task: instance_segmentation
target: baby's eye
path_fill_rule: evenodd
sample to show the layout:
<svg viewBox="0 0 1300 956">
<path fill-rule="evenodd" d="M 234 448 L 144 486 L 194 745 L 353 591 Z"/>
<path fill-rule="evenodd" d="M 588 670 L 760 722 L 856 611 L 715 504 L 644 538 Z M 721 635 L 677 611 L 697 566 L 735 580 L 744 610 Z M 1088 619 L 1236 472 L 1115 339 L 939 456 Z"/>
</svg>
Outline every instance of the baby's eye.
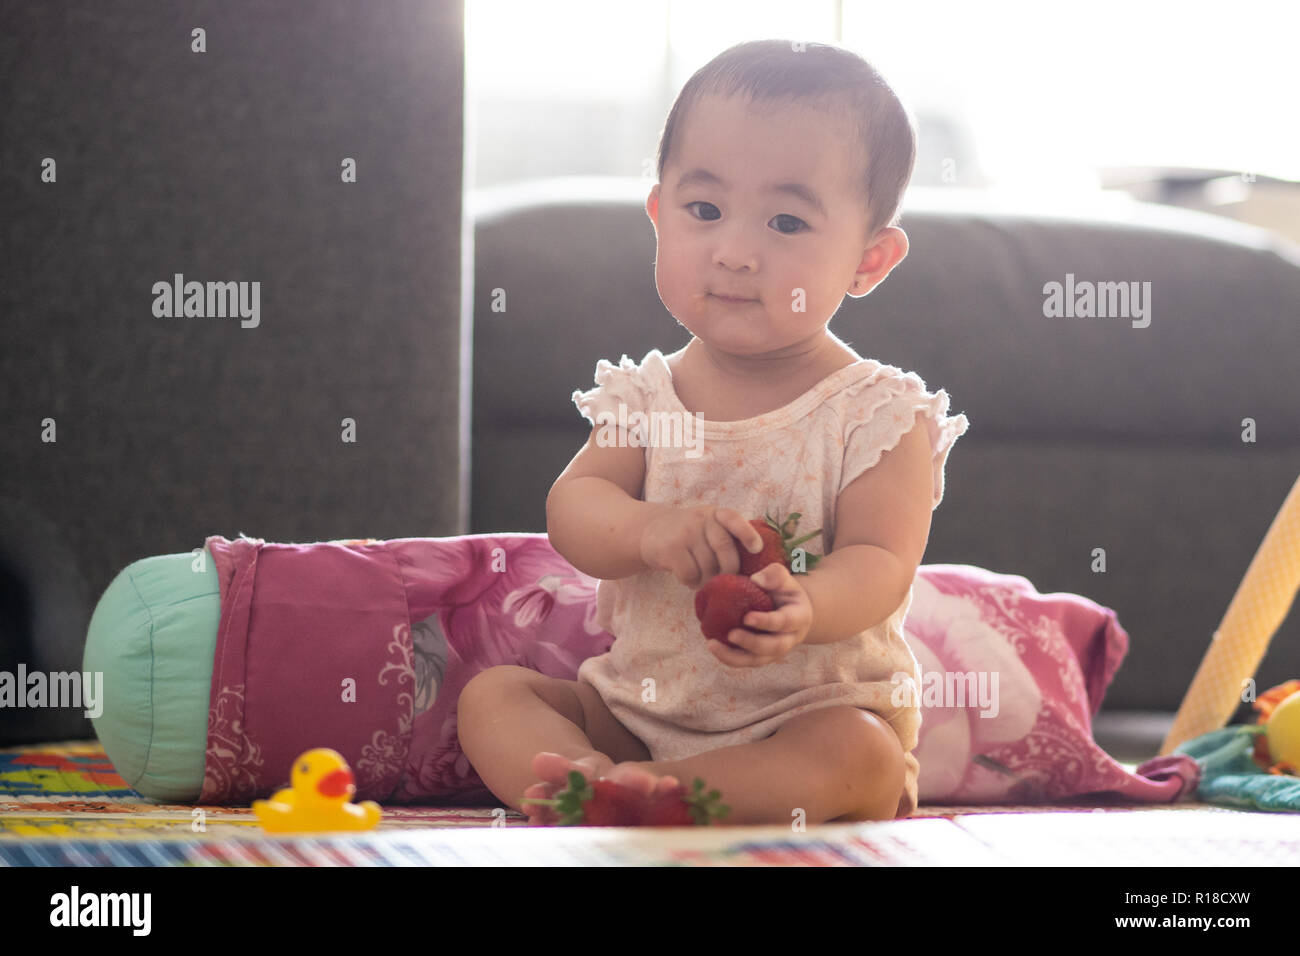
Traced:
<svg viewBox="0 0 1300 956">
<path fill-rule="evenodd" d="M 796 226 L 788 230 L 778 227 L 777 231 L 789 235 L 795 234 L 807 228 L 807 224 L 797 217 L 787 214 L 780 214 L 771 221 L 775 222 L 782 220 L 787 220 Z"/>
<path fill-rule="evenodd" d="M 714 217 L 705 217 L 706 221 L 714 221 L 718 218 L 720 218 L 720 212 L 714 204 L 703 201 L 698 201 L 686 204 L 686 208 L 689 209 L 695 206 L 700 206 L 707 207 L 717 213 L 719 214 Z"/>
</svg>

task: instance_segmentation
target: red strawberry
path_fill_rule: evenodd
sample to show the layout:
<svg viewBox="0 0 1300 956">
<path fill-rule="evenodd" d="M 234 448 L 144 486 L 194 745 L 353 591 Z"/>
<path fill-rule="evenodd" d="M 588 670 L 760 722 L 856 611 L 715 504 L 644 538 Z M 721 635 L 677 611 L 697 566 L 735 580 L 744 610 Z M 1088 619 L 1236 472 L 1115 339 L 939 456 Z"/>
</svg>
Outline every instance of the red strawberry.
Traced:
<svg viewBox="0 0 1300 956">
<path fill-rule="evenodd" d="M 571 771 L 568 778 L 570 784 L 550 799 L 524 798 L 521 803 L 549 805 L 560 815 L 558 825 L 611 826 L 675 826 L 706 825 L 725 816 L 731 808 L 718 802 L 720 795 L 716 789 L 705 795 L 703 779 L 696 778 L 693 792 L 687 795 L 681 787 L 676 792 L 650 799 L 625 786 L 604 778 L 589 782 L 577 771 Z"/>
<path fill-rule="evenodd" d="M 756 530 L 764 542 L 760 551 L 756 553 L 750 552 L 746 546 L 738 548 L 740 555 L 740 565 L 739 574 L 746 576 L 753 574 L 772 563 L 782 563 L 788 566 L 781 533 L 764 519 L 753 519 L 749 522 Z"/>
<path fill-rule="evenodd" d="M 740 574 L 748 576 L 758 572 L 771 563 L 781 563 L 789 570 L 792 565 L 792 552 L 796 547 L 821 533 L 821 529 L 793 539 L 792 523 L 796 526 L 802 513 L 789 514 L 783 523 L 778 524 L 772 516 L 765 514 L 764 518 L 750 520 L 751 526 L 755 528 L 763 539 L 764 547 L 755 554 L 742 545 L 739 549 L 740 555 Z M 820 556 L 805 553 L 806 570 L 812 570 Z"/>
<path fill-rule="evenodd" d="M 582 804 L 584 820 L 583 824 L 589 826 L 635 826 L 645 814 L 646 800 L 639 792 L 604 778 L 599 778 L 589 784 L 593 796 Z"/>
<path fill-rule="evenodd" d="M 522 798 L 521 803 L 551 806 L 559 816 L 558 825 L 618 826 L 635 826 L 645 814 L 646 798 L 635 791 L 603 778 L 588 782 L 579 771 L 573 770 L 568 775 L 568 786 L 554 794 L 553 798 Z"/>
<path fill-rule="evenodd" d="M 657 798 L 648 803 L 643 820 L 646 826 L 692 826 L 696 822 L 691 813 L 690 805 L 683 800 L 680 795 L 672 795 Z"/>
<path fill-rule="evenodd" d="M 659 796 L 650 801 L 644 820 L 647 826 L 679 826 L 708 825 L 726 816 L 730 811 L 730 807 L 719 802 L 720 794 L 716 789 L 704 794 L 705 783 L 701 778 L 695 778 L 693 792 L 686 793 L 684 787 L 679 787 L 677 792 Z"/>
<path fill-rule="evenodd" d="M 730 646 L 735 646 L 727 636 L 732 629 L 744 627 L 743 621 L 746 614 L 752 610 L 765 612 L 773 610 L 774 604 L 769 594 L 747 577 L 739 575 L 720 574 L 711 579 L 695 593 L 695 613 L 701 624 L 701 630 L 707 638 L 719 640 Z"/>
</svg>

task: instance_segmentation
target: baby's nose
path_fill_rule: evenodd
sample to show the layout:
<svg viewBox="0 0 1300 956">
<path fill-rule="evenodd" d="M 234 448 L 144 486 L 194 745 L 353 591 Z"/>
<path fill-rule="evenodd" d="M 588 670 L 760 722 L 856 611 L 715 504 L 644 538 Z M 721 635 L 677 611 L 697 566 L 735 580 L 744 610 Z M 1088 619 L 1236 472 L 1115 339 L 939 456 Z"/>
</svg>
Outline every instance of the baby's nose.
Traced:
<svg viewBox="0 0 1300 956">
<path fill-rule="evenodd" d="M 713 254 L 714 264 L 733 271 L 747 270 L 752 271 L 757 268 L 757 241 L 750 231 L 740 226 L 733 224 L 731 228 L 721 230 L 717 236 Z"/>
<path fill-rule="evenodd" d="M 757 257 L 755 253 L 735 243 L 719 247 L 714 253 L 714 262 L 718 266 L 734 272 L 753 272 L 757 267 Z"/>
</svg>

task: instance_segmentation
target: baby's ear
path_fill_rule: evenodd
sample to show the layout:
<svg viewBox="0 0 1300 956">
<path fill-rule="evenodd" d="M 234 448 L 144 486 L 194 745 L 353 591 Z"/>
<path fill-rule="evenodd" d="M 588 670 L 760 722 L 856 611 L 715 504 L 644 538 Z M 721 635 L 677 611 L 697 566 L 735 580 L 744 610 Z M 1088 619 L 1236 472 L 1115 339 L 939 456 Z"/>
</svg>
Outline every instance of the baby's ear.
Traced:
<svg viewBox="0 0 1300 956">
<path fill-rule="evenodd" d="M 909 249 L 909 242 L 905 232 L 897 226 L 889 226 L 884 228 L 873 242 L 872 249 L 879 258 L 873 265 L 878 270 L 883 269 L 882 278 L 907 256 Z"/>
<path fill-rule="evenodd" d="M 656 183 L 652 188 L 646 200 L 646 212 L 652 223 L 657 229 L 657 220 L 660 190 L 662 184 Z"/>
<path fill-rule="evenodd" d="M 884 280 L 887 276 L 906 256 L 909 250 L 908 240 L 903 230 L 897 227 L 885 227 L 864 254 L 852 286 L 847 294 L 855 298 L 865 296 Z"/>
</svg>

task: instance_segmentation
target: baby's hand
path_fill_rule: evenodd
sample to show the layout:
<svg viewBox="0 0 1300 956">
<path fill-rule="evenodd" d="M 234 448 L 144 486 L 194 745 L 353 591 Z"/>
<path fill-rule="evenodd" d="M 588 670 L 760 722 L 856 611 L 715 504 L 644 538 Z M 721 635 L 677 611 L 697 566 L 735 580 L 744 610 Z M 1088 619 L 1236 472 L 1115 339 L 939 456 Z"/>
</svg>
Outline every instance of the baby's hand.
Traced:
<svg viewBox="0 0 1300 956">
<path fill-rule="evenodd" d="M 688 587 L 699 587 L 717 574 L 734 574 L 739 572 L 740 562 L 736 541 L 756 552 L 762 547 L 762 536 L 737 510 L 706 505 L 690 507 L 665 507 L 648 521 L 642 532 L 640 546 L 642 560 L 650 568 L 667 570 Z"/>
<path fill-rule="evenodd" d="M 812 627 L 813 609 L 810 598 L 796 576 L 780 563 L 773 563 L 750 576 L 750 580 L 769 592 L 775 606 L 771 612 L 750 611 L 744 616 L 744 628 L 733 629 L 728 636 L 731 641 L 745 649 L 732 648 L 719 641 L 710 640 L 707 646 L 722 663 L 737 667 L 759 667 L 776 661 L 804 642 Z"/>
</svg>

